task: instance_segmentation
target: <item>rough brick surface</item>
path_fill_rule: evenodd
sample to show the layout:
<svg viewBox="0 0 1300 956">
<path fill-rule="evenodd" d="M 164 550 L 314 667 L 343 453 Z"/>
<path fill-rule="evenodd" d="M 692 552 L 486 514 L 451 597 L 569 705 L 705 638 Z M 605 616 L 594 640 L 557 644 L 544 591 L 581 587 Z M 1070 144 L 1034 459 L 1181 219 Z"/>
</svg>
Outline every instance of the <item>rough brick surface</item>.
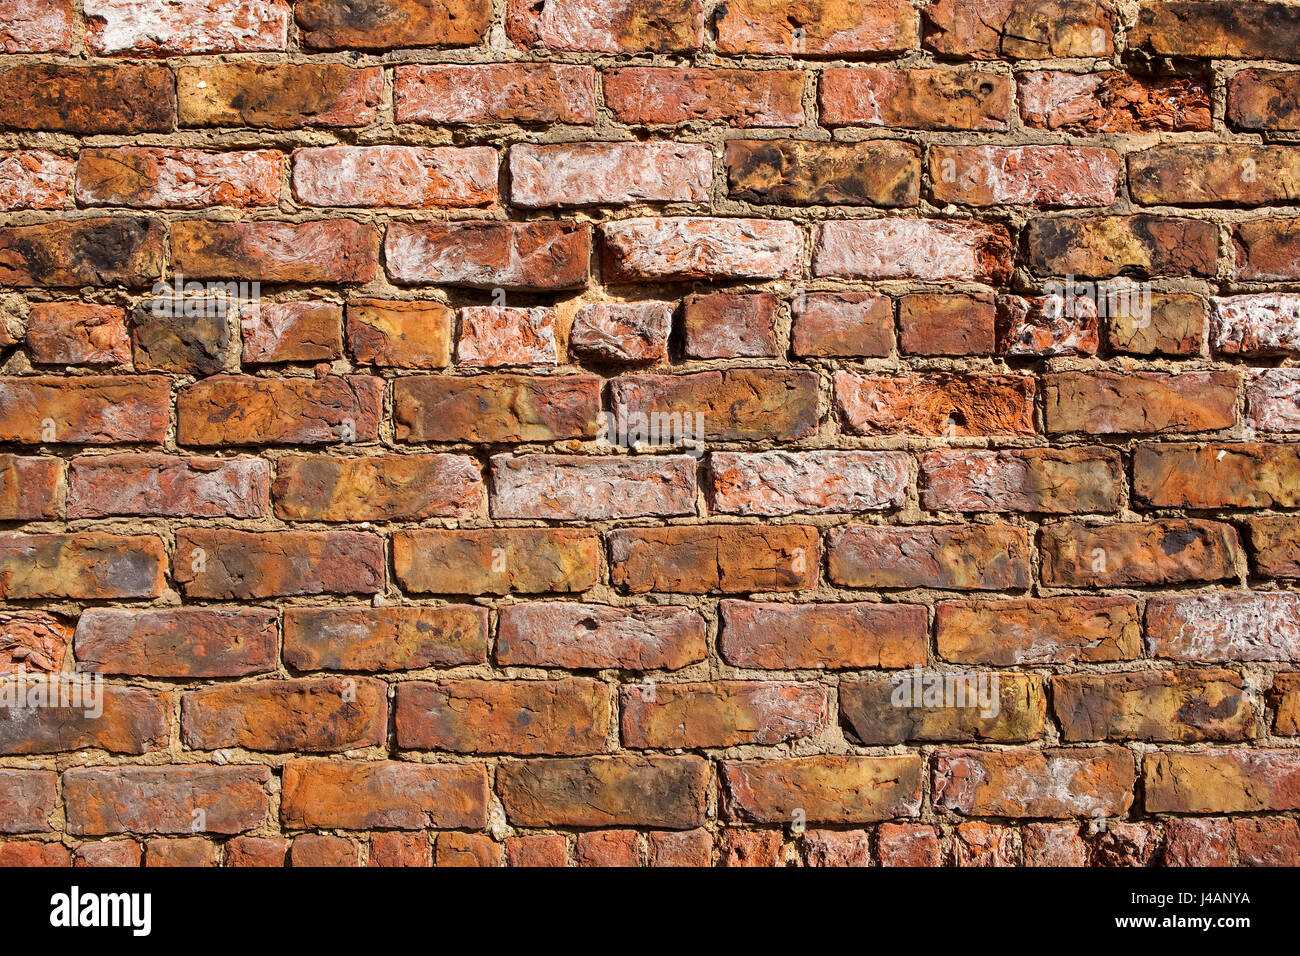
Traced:
<svg viewBox="0 0 1300 956">
<path fill-rule="evenodd" d="M 0 864 L 67 866 L 1279 866 L 1300 862 L 1300 70 L 1300 6 L 1285 0 L 0 0 L 0 694 L 38 703 L 0 711 Z M 51 694 L 104 678 L 97 716 Z"/>
</svg>

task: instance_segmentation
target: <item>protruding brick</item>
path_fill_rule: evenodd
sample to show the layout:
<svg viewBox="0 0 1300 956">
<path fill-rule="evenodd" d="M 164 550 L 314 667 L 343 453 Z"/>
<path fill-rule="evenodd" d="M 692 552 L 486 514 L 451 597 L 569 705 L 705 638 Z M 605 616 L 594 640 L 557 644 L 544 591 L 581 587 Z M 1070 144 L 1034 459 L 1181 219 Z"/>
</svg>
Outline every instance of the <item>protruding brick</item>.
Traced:
<svg viewBox="0 0 1300 956">
<path fill-rule="evenodd" d="M 58 517 L 64 491 L 64 465 L 59 459 L 40 457 L 21 457 L 0 453 L 0 520 L 23 521 Z"/>
<path fill-rule="evenodd" d="M 1278 71 L 1250 68 L 1236 73 L 1229 79 L 1227 99 L 1227 119 L 1237 127 L 1255 130 L 1288 131 L 1300 130 L 1300 74 L 1293 71 Z"/>
<path fill-rule="evenodd" d="M 1129 49 L 1141 49 L 1162 56 L 1179 56 L 1213 58 L 1274 59 L 1300 62 L 1300 52 L 1289 40 L 1300 28 L 1300 11 L 1285 3 L 1254 3 L 1239 9 L 1229 9 L 1217 4 L 1206 6 L 1186 0 L 1144 0 L 1140 6 L 1138 22 L 1128 37 Z"/>
<path fill-rule="evenodd" d="M 72 0 L 2 0 L 0 7 L 0 53 L 71 53 L 75 30 L 75 15 Z"/>
<path fill-rule="evenodd" d="M 1251 369 L 1248 373 L 1246 393 L 1248 422 L 1254 427 L 1270 431 L 1295 432 L 1300 431 L 1300 369 L 1287 368 Z"/>
<path fill-rule="evenodd" d="M 1250 534 L 1252 565 L 1257 573 L 1266 577 L 1300 578 L 1300 516 L 1289 515 L 1251 517 L 1247 523 Z"/>
<path fill-rule="evenodd" d="M 1127 155 L 1130 194 L 1136 202 L 1147 205 L 1198 205 L 1229 203 L 1251 205 L 1293 202 L 1295 185 L 1300 181 L 1300 147 L 1235 144 L 1169 144 Z"/>
<path fill-rule="evenodd" d="M 29 355 L 34 363 L 57 365 L 116 365 L 130 362 L 133 354 L 122 307 L 63 302 L 53 303 L 32 303 L 26 339 Z"/>
<path fill-rule="evenodd" d="M 1215 444 L 1146 444 L 1138 446 L 1134 454 L 1134 495 L 1153 506 L 1205 509 L 1226 508 L 1300 507 L 1300 445 L 1251 443 Z"/>
<path fill-rule="evenodd" d="M 1300 294 L 1278 293 L 1255 294 L 1211 299 L 1211 344 L 1217 352 L 1230 355 L 1261 356 L 1300 355 Z"/>
<path fill-rule="evenodd" d="M 1233 235 L 1234 268 L 1233 278 L 1249 280 L 1284 281 L 1300 278 L 1300 223 L 1290 219 L 1263 219 L 1236 224 Z M 1288 300 L 1283 296 L 1278 296 L 1276 302 L 1280 305 Z M 1247 300 L 1258 300 L 1264 298 L 1251 296 Z"/>
<path fill-rule="evenodd" d="M 1237 818 L 1231 821 L 1233 836 L 1237 846 L 1238 864 L 1244 866 L 1293 867 L 1300 864 L 1300 823 L 1291 818 L 1279 817 Z"/>
</svg>

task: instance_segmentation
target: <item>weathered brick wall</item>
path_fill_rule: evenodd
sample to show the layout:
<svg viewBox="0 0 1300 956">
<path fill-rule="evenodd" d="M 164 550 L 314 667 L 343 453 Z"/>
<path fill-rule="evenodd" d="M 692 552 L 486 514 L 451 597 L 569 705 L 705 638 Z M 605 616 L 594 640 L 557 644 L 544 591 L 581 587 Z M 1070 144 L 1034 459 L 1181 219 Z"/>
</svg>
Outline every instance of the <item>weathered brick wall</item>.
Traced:
<svg viewBox="0 0 1300 956">
<path fill-rule="evenodd" d="M 62 0 L 0 0 L 0 520 L 0 625 L 9 697 L 46 671 L 103 674 L 102 709 L 36 706 L 0 712 L 0 863 L 295 864 L 1268 864 L 1300 862 L 1300 361 L 1300 5 L 1266 2 L 726 0 Z M 990 708 L 900 695 L 919 668 L 994 689 Z M 161 285 L 260 281 L 261 300 L 224 308 L 218 291 L 194 286 L 176 310 Z M 642 413 L 671 434 L 646 448 Z"/>
</svg>

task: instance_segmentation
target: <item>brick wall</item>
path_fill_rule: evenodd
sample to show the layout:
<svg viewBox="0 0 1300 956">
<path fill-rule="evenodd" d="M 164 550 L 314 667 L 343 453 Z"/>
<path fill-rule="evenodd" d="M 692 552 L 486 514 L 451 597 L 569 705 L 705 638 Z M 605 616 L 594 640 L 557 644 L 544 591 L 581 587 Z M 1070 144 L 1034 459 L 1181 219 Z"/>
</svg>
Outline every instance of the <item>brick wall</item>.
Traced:
<svg viewBox="0 0 1300 956">
<path fill-rule="evenodd" d="M 1300 862 L 1300 218 L 1300 5 L 1266 2 L 726 0 L 0 0 L 0 613 L 7 708 L 0 723 L 0 862 L 56 865 L 279 864 L 1272 864 Z M 99 706 L 12 706 L 35 688 L 95 690 Z"/>
</svg>

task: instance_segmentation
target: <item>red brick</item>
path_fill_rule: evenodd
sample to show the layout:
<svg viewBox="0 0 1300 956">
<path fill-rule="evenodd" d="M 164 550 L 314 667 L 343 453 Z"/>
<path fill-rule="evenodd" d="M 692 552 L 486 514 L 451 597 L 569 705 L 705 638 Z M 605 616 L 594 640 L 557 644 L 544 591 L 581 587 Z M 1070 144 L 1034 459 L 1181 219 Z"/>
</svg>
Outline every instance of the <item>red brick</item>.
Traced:
<svg viewBox="0 0 1300 956">
<path fill-rule="evenodd" d="M 1024 529 L 1005 524 L 886 526 L 849 525 L 831 530 L 827 538 L 829 576 L 833 582 L 850 587 L 887 588 L 908 588 L 913 587 L 988 590 L 1024 589 L 1030 586 L 1029 539 Z"/>
<path fill-rule="evenodd" d="M 306 594 L 371 594 L 383 591 L 385 572 L 382 539 L 376 534 L 358 531 L 297 531 L 249 532 L 224 529 L 189 528 L 176 531 L 176 563 L 172 572 L 179 586 L 190 597 L 214 599 L 247 599 Z"/>
<path fill-rule="evenodd" d="M 190 277 L 224 279 L 238 275 L 242 281 L 305 283 L 365 283 L 374 278 L 377 270 L 379 242 L 375 225 L 347 219 L 335 219 L 300 222 L 261 221 L 237 223 L 187 220 L 171 224 L 173 267 Z"/>
<path fill-rule="evenodd" d="M 0 52 L 6 53 L 71 52 L 75 31 L 75 13 L 71 0 L 0 0 Z"/>
<path fill-rule="evenodd" d="M 1008 867 L 1017 865 L 1017 852 L 1014 828 L 987 824 L 979 821 L 969 821 L 954 827 L 953 854 L 953 865 L 959 867 Z"/>
<path fill-rule="evenodd" d="M 1113 53 L 1117 14 L 1109 3 L 1090 0 L 937 0 L 923 10 L 925 29 L 924 47 L 941 56 L 983 59 L 1036 59 L 1062 57 L 1105 57 Z"/>
<path fill-rule="evenodd" d="M 882 867 L 938 867 L 942 861 L 939 833 L 935 827 L 922 824 L 906 824 L 884 823 L 877 829 L 877 849 Z"/>
<path fill-rule="evenodd" d="M 511 40 L 518 46 L 571 52 L 635 53 L 642 52 L 691 52 L 699 48 L 703 39 L 703 12 L 700 0 L 607 0 L 548 0 L 540 4 L 519 0 L 509 0 L 506 15 L 506 31 Z"/>
<path fill-rule="evenodd" d="M 536 123 L 594 123 L 594 70 L 586 66 L 523 62 L 490 64 L 397 66 L 395 70 L 394 97 L 397 121 L 437 124 L 473 124 L 503 122 Z"/>
<path fill-rule="evenodd" d="M 635 867 L 639 865 L 639 838 L 637 832 L 632 830 L 607 831 L 578 833 L 575 843 L 575 864 L 580 867 Z"/>
<path fill-rule="evenodd" d="M 919 293 L 902 296 L 898 304 L 899 317 L 900 349 L 907 353 L 921 355 L 991 355 L 996 348 L 995 317 L 996 313 L 994 296 L 987 294 L 937 294 Z"/>
<path fill-rule="evenodd" d="M 179 389 L 177 400 L 177 442 L 184 445 L 321 444 L 374 441 L 377 437 L 385 383 L 380 378 L 358 375 L 274 379 L 243 375 L 214 375 Z"/>
<path fill-rule="evenodd" d="M 450 364 L 453 312 L 448 306 L 436 301 L 393 301 L 358 299 L 349 302 L 347 308 L 347 334 L 350 351 L 357 362 L 387 367 L 440 368 Z"/>
<path fill-rule="evenodd" d="M 1247 381 L 1247 408 L 1248 420 L 1251 426 L 1272 431 L 1295 432 L 1300 430 L 1300 370 L 1291 368 L 1250 369 Z"/>
<path fill-rule="evenodd" d="M 138 208 L 197 209 L 215 206 L 251 207 L 275 205 L 279 200 L 281 153 L 269 150 L 221 153 L 190 149 L 167 149 L 152 147 L 84 149 L 79 153 L 76 170 L 76 200 L 81 206 L 125 206 Z"/>
<path fill-rule="evenodd" d="M 657 142 L 635 143 L 592 143 L 513 145 L 510 150 L 511 204 L 526 208 L 666 202 L 699 202 L 707 200 L 713 169 L 712 154 L 707 146 Z"/>
<path fill-rule="evenodd" d="M 125 313 L 121 307 L 62 302 L 58 303 L 32 303 L 26 340 L 29 355 L 34 363 L 57 365 L 115 365 L 129 363 L 132 358 L 131 345 L 125 321 Z"/>
<path fill-rule="evenodd" d="M 1292 71 L 1281 71 L 1250 69 L 1235 73 L 1228 81 L 1227 94 L 1227 119 L 1235 126 L 1245 129 L 1263 129 L 1281 131 L 1300 131 L 1300 75 Z"/>
<path fill-rule="evenodd" d="M 71 865 L 71 855 L 69 850 L 61 844 L 31 840 L 18 840 L 0 844 L 0 867 L 62 867 Z"/>
<path fill-rule="evenodd" d="M 1053 707 L 1064 741 L 1129 740 L 1190 743 L 1205 740 L 1249 740 L 1255 736 L 1255 711 L 1243 693 L 1241 674 L 1231 670 L 1205 668 L 1193 670 L 1153 670 L 1098 674 L 1057 675 L 1051 679 Z"/>
<path fill-rule="evenodd" d="M 844 205 L 890 207 L 917 206 L 921 174 L 919 147 L 891 140 L 867 141 L 849 144 L 812 142 L 803 140 L 730 140 L 726 143 L 724 161 L 727 168 L 729 195 L 738 200 L 763 205 Z"/>
<path fill-rule="evenodd" d="M 829 68 L 822 72 L 819 90 L 820 119 L 825 126 L 861 125 L 883 127 L 900 127 L 930 130 L 964 130 L 1003 131 L 1009 128 L 1011 109 L 1011 79 L 1004 74 L 984 71 L 961 71 L 941 69 L 900 69 L 888 67 Z"/>
<path fill-rule="evenodd" d="M 719 50 L 732 54 L 780 54 L 798 56 L 837 56 L 846 54 L 903 52 L 916 47 L 919 38 L 915 10 L 888 2 L 851 2 L 847 0 L 797 0 L 791 3 L 780 0 L 730 0 L 718 13 L 716 23 Z"/>
<path fill-rule="evenodd" d="M 1135 202 L 1147 205 L 1211 205 L 1225 203 L 1256 205 L 1293 202 L 1295 185 L 1300 179 L 1300 147 L 1235 144 L 1176 144 L 1159 146 L 1127 155 L 1129 190 Z"/>
<path fill-rule="evenodd" d="M 685 830 L 701 827 L 706 815 L 706 790 L 709 774 L 707 761 L 692 755 L 672 757 L 625 755 L 515 761 L 499 764 L 497 771 L 497 789 L 510 822 L 520 827 L 638 827 Z"/>
<path fill-rule="evenodd" d="M 1101 662 L 1133 659 L 1141 656 L 1142 646 L 1137 601 L 1128 597 L 1070 597 L 987 601 L 940 601 L 936 606 L 936 642 L 939 658 L 953 662 L 996 666 L 1080 662 Z"/>
<path fill-rule="evenodd" d="M 557 317 L 555 309 L 548 307 L 521 308 L 492 306 L 478 306 L 459 309 L 460 331 L 457 346 L 457 365 L 471 367 L 501 367 L 506 366 L 557 365 L 559 360 L 555 329 Z"/>
<path fill-rule="evenodd" d="M 175 80 L 180 125 L 195 127 L 243 127 L 285 129 L 316 126 L 333 127 L 363 127 L 377 120 L 383 93 L 383 70 L 377 66 L 356 69 L 340 63 L 272 63 L 244 61 L 177 67 Z"/>
<path fill-rule="evenodd" d="M 1157 519 L 1144 522 L 1118 522 L 1106 524 L 1081 521 L 1063 521 L 1044 525 L 1040 532 L 1042 575 L 1044 583 L 1053 586 L 1092 587 L 1125 587 L 1219 580 L 1236 577 L 1235 564 L 1242 552 L 1237 533 L 1229 524 L 1201 520 Z"/>
<path fill-rule="evenodd" d="M 57 801 L 56 789 L 57 777 L 53 771 L 6 769 L 0 771 L 0 831 L 6 834 L 44 832 L 52 830 L 50 819 Z"/>
<path fill-rule="evenodd" d="M 1044 146 L 932 146 L 929 151 L 929 169 L 936 201 L 978 206 L 1016 204 L 1046 207 L 1106 206 L 1115 201 L 1120 171 L 1119 155 L 1108 147 Z"/>
<path fill-rule="evenodd" d="M 229 867 L 282 867 L 286 865 L 287 841 L 279 837 L 260 837 L 238 836 L 226 842 L 224 864 Z"/>
<path fill-rule="evenodd" d="M 1241 590 L 1192 595 L 1155 596 L 1147 603 L 1145 625 L 1153 656 L 1191 662 L 1290 661 L 1300 660 L 1300 595 L 1288 593 L 1261 593 Z"/>
<path fill-rule="evenodd" d="M 264 515 L 269 511 L 270 463 L 256 459 L 194 458 L 149 454 L 79 456 L 71 461 L 67 507 L 69 518 L 133 515 L 252 518 Z"/>
<path fill-rule="evenodd" d="M 392 391 L 397 440 L 415 442 L 460 441 L 502 443 L 542 441 L 595 436 L 600 409 L 601 379 L 590 375 L 540 376 L 504 374 L 493 374 L 459 378 L 440 376 L 408 376 L 396 380 Z"/>
<path fill-rule="evenodd" d="M 1087 371 L 1051 373 L 1045 376 L 1045 424 L 1049 433 L 1130 434 L 1209 431 L 1230 428 L 1235 424 L 1238 377 L 1235 372 L 1219 371 L 1173 373 L 1158 371 L 1115 371 L 1099 369 Z"/>
<path fill-rule="evenodd" d="M 997 298 L 996 328 L 999 354 L 1018 357 L 1094 356 L 1099 348 L 1098 307 L 1091 298 L 1055 292 L 1049 296 L 1033 297 L 1000 294 Z"/>
<path fill-rule="evenodd" d="M 727 662 L 737 667 L 775 669 L 823 668 L 834 669 L 892 669 L 925 663 L 928 625 L 924 607 L 914 605 L 874 603 L 793 604 L 789 603 L 756 603 L 724 599 L 720 606 L 723 624 L 718 649 Z"/>
<path fill-rule="evenodd" d="M 294 150 L 292 185 L 296 199 L 307 206 L 367 207 L 461 208 L 493 205 L 497 198 L 497 153 L 491 147 L 431 147 L 382 145 L 374 146 L 334 146 Z"/>
<path fill-rule="evenodd" d="M 1194 814 L 1249 813 L 1300 810 L 1300 763 L 1294 750 L 1262 749 L 1214 749 L 1194 752 L 1164 752 L 1147 754 L 1143 760 L 1144 805 L 1148 813 L 1185 813 Z"/>
<path fill-rule="evenodd" d="M 1216 352 L 1229 355 L 1274 356 L 1300 355 L 1300 294 L 1264 293 L 1211 299 L 1211 344 Z"/>
<path fill-rule="evenodd" d="M 87 607 L 77 622 L 75 641 L 78 668 L 85 671 L 159 678 L 191 678 L 236 677 L 268 672 L 276 669 L 278 653 L 276 613 L 268 609 L 166 608 L 133 610 Z"/>
<path fill-rule="evenodd" d="M 326 361 L 342 357 L 342 334 L 343 310 L 339 305 L 328 302 L 294 301 L 274 303 L 260 302 L 242 307 L 240 319 L 243 346 L 241 360 L 245 365 Z"/>
<path fill-rule="evenodd" d="M 1011 242 L 1005 227 L 978 222 L 917 219 L 874 219 L 827 222 L 817 226 L 812 265 L 814 276 L 874 279 L 906 278 L 928 280 L 966 280 L 1001 284 L 1011 273 Z"/>
<path fill-rule="evenodd" d="M 1233 232 L 1234 278 L 1281 281 L 1300 278 L 1300 222 L 1284 219 L 1265 219 L 1237 224 Z M 1288 301 L 1287 297 L 1279 296 L 1272 300 L 1276 309 Z M 1264 296 L 1243 297 L 1246 302 L 1268 302 Z"/>
<path fill-rule="evenodd" d="M 1087 817 L 1094 814 L 1119 815 L 1127 811 L 1133 802 L 1135 774 L 1133 754 L 1121 747 L 998 751 L 956 750 L 939 753 L 933 773 L 933 799 L 936 807 L 971 816 L 1047 818 Z"/>
<path fill-rule="evenodd" d="M 486 825 L 488 788 L 484 766 L 464 764 L 426 764 L 387 760 L 373 761 L 337 761 L 326 758 L 290 759 L 284 766 L 280 821 L 289 829 L 325 828 L 418 830 L 423 828 L 478 829 Z"/>
<path fill-rule="evenodd" d="M 701 615 L 687 608 L 652 606 L 627 608 L 549 601 L 506 605 L 498 609 L 499 620 L 495 659 L 504 666 L 560 667 L 572 670 L 618 669 L 623 670 L 675 670 L 704 659 L 706 655 L 706 625 Z"/>
<path fill-rule="evenodd" d="M 506 842 L 506 850 L 507 862 L 510 867 L 565 867 L 567 863 L 567 841 L 563 835 L 537 835 L 533 836 L 510 837 Z"/>
<path fill-rule="evenodd" d="M 156 220 L 121 217 L 53 221 L 0 228 L 0 282 L 17 287 L 58 287 L 123 285 L 135 288 L 147 287 L 161 274 L 165 253 L 165 226 Z"/>
<path fill-rule="evenodd" d="M 12 66 L 0 74 L 0 127 L 24 130 L 40 130 L 78 134 L 123 134 L 147 132 L 171 132 L 176 120 L 177 102 L 172 71 L 161 65 L 102 64 L 83 66 L 60 63 L 29 63 Z"/>
<path fill-rule="evenodd" d="M 995 685 L 986 675 L 947 675 L 934 671 L 923 673 L 919 667 L 910 673 L 879 679 L 842 681 L 838 686 L 840 724 L 848 741 L 869 746 L 888 746 L 917 742 L 982 742 L 1005 743 L 1037 740 L 1044 736 L 1046 724 L 1046 702 L 1042 679 L 1036 675 L 999 674 Z M 939 706 L 932 705 L 930 681 L 952 681 L 937 685 L 952 697 L 940 697 Z"/>
<path fill-rule="evenodd" d="M 828 755 L 769 760 L 755 759 L 722 762 L 720 770 L 724 812 L 729 820 L 752 823 L 787 824 L 797 819 L 811 823 L 847 824 L 862 823 L 919 815 L 922 796 L 923 762 L 917 755 L 879 757 Z"/>
<path fill-rule="evenodd" d="M 579 358 L 593 362 L 626 365 L 656 364 L 667 361 L 669 336 L 672 328 L 673 306 L 666 302 L 633 302 L 629 303 L 598 303 L 581 307 L 574 316 L 569 343 L 569 350 Z"/>
<path fill-rule="evenodd" d="M 608 532 L 612 584 L 630 593 L 661 591 L 690 594 L 718 592 L 787 591 L 816 588 L 820 560 L 818 529 L 805 526 L 702 525 L 655 528 L 625 528 Z"/>
<path fill-rule="evenodd" d="M 1036 449 L 994 451 L 970 450 L 930 451 L 920 457 L 922 507 L 934 511 L 985 512 L 1042 512 L 1046 513 L 1117 512 L 1124 480 L 1122 462 L 1118 454 L 1108 449 L 1066 448 L 1058 450 Z"/>
<path fill-rule="evenodd" d="M 277 477 L 273 488 L 276 515 L 289 521 L 358 521 L 415 520 L 435 516 L 464 517 L 475 511 L 484 497 L 478 462 L 466 455 L 392 455 L 357 457 L 287 455 L 277 460 Z"/>
<path fill-rule="evenodd" d="M 1082 867 L 1088 864 L 1088 847 L 1080 835 L 1078 823 L 1040 823 L 1027 826 L 1023 831 L 1023 843 L 1024 865 L 1048 867 Z"/>
<path fill-rule="evenodd" d="M 717 513 L 769 516 L 799 513 L 858 512 L 899 508 L 906 496 L 910 470 L 908 456 L 897 452 L 814 451 L 810 452 L 773 451 L 756 453 L 713 452 L 710 458 L 710 507 Z"/>
<path fill-rule="evenodd" d="M 282 51 L 286 49 L 290 5 L 284 0 L 180 0 L 143 9 L 132 0 L 83 0 L 87 25 L 87 46 L 94 55 L 180 55 L 211 53 Z"/>
<path fill-rule="evenodd" d="M 219 848 L 213 841 L 197 837 L 172 838 L 155 838 L 147 840 L 145 846 L 144 865 L 150 867 L 218 867 Z"/>
<path fill-rule="evenodd" d="M 707 682 L 677 683 L 660 682 L 650 685 L 625 685 L 620 688 L 621 736 L 624 748 L 668 750 L 778 744 L 816 734 L 826 722 L 828 710 L 827 690 L 819 684 L 716 680 Z"/>
<path fill-rule="evenodd" d="M 707 830 L 699 829 L 680 832 L 653 832 L 648 835 L 649 865 L 653 867 L 707 867 L 711 865 L 713 846 L 713 837 Z"/>
<path fill-rule="evenodd" d="M 1149 215 L 1129 216 L 1061 217 L 1036 217 L 1030 220 L 1024 233 L 1026 246 L 1025 265 L 1035 275 L 1057 277 L 1074 275 L 1099 278 L 1133 274 L 1149 276 L 1213 276 L 1217 271 L 1218 245 L 1218 226 L 1206 220 Z"/>
<path fill-rule="evenodd" d="M 487 654 L 487 609 L 460 605 L 436 606 L 288 608 L 284 610 L 284 660 L 290 667 L 302 671 L 323 670 L 382 671 L 446 667 L 484 662 Z"/>
<path fill-rule="evenodd" d="M 1288 39 L 1300 26 L 1300 11 L 1285 3 L 1256 3 L 1236 9 L 1227 9 L 1215 3 L 1207 6 L 1184 0 L 1145 0 L 1140 6 L 1138 22 L 1128 37 L 1129 48 L 1146 50 L 1159 55 L 1217 58 L 1246 58 L 1300 61 L 1300 52 Z"/>
<path fill-rule="evenodd" d="M 102 841 L 91 843 L 83 843 L 77 848 L 73 866 L 81 867 L 140 867 L 143 861 L 143 850 L 139 843 L 129 840 Z"/>
<path fill-rule="evenodd" d="M 368 678 L 326 678 L 310 679 L 266 680 L 247 683 L 223 684 L 186 692 L 181 696 L 182 738 L 189 749 L 210 750 L 233 747 L 272 752 L 303 752 L 342 751 L 380 745 L 385 740 L 388 712 L 386 683 Z"/>
<path fill-rule="evenodd" d="M 22 457 L 0 453 L 0 520 L 24 521 L 56 517 L 60 510 L 65 488 L 64 465 L 59 459 L 40 457 Z"/>
<path fill-rule="evenodd" d="M 800 126 L 806 121 L 802 101 L 805 77 L 801 71 L 643 67 L 635 66 L 602 71 L 605 103 L 616 122 L 627 124 L 668 125 L 702 121 L 724 123 L 743 128 Z"/>
<path fill-rule="evenodd" d="M 816 431 L 818 416 L 817 373 L 805 370 L 731 368 L 676 375 L 625 375 L 614 380 L 610 388 L 610 405 L 615 414 L 615 426 L 632 434 L 640 423 L 642 438 L 646 429 L 662 437 L 665 444 L 685 439 L 714 441 L 793 440 L 806 437 Z"/>
<path fill-rule="evenodd" d="M 1033 435 L 1035 380 L 1029 376 L 1013 375 L 922 373 L 899 375 L 839 371 L 834 376 L 836 406 L 849 431 L 858 434 L 915 434 L 950 437 L 989 435 Z"/>
<path fill-rule="evenodd" d="M 502 865 L 502 847 L 485 834 L 469 834 L 454 832 L 440 834 L 437 839 L 435 865 L 441 867 L 498 867 Z M 375 853 L 374 838 L 381 835 L 376 833 L 372 837 L 372 865 L 375 865 Z M 413 865 L 428 865 L 422 863 Z"/>
<path fill-rule="evenodd" d="M 610 284 L 650 281 L 684 281 L 698 279 L 775 279 L 796 277 L 802 269 L 803 233 L 799 226 L 791 222 L 763 219 L 732 219 L 708 217 L 631 218 L 601 225 L 603 269 Z"/>
<path fill-rule="evenodd" d="M 722 831 L 719 846 L 719 867 L 765 868 L 780 866 L 780 857 L 783 844 L 783 834 L 779 831 L 728 828 Z"/>
<path fill-rule="evenodd" d="M 395 710 L 396 741 L 399 749 L 436 750 L 464 753 L 556 754 L 573 755 L 601 752 L 611 725 L 610 692 L 605 684 L 584 677 L 550 681 L 522 680 L 450 680 L 437 683 L 404 682 L 398 687 Z"/>
<path fill-rule="evenodd" d="M 60 673 L 74 632 L 72 625 L 58 617 L 40 611 L 14 610 L 0 612 L 0 643 L 4 644 L 0 656 L 0 674 L 35 672 Z"/>
<path fill-rule="evenodd" d="M 586 529 L 516 528 L 455 530 L 430 528 L 395 532 L 392 542 L 393 565 L 398 581 L 410 592 L 481 594 L 579 592 L 592 588 L 601 577 L 601 551 L 599 535 Z"/>
<path fill-rule="evenodd" d="M 1250 443 L 1211 444 L 1141 444 L 1134 452 L 1134 496 L 1145 503 L 1159 507 L 1175 507 L 1200 509 L 1290 507 L 1300 506 L 1300 445 Z"/>
<path fill-rule="evenodd" d="M 687 296 L 683 304 L 683 352 L 687 358 L 775 357 L 777 353 L 776 316 L 777 303 L 774 294 L 765 292 L 756 294 L 719 293 Z"/>
<path fill-rule="evenodd" d="M 72 159 L 41 150 L 17 150 L 0 153 L 0 210 L 9 211 L 28 209 L 60 209 L 65 205 L 71 189 L 74 164 Z M 0 49 L 5 42 L 0 34 Z"/>
<path fill-rule="evenodd" d="M 360 865 L 360 845 L 354 840 L 332 834 L 303 834 L 294 839 L 290 852 L 290 864 L 295 867 L 354 867 Z"/>
<path fill-rule="evenodd" d="M 866 867 L 871 865 L 870 837 L 866 830 L 841 831 L 825 830 L 811 830 L 805 832 L 800 841 L 799 852 L 805 867 Z"/>
<path fill-rule="evenodd" d="M 112 753 L 141 754 L 162 749 L 170 733 L 171 702 L 168 696 L 139 688 L 106 685 L 97 690 L 78 677 L 46 678 L 42 675 L 33 682 L 20 677 L 11 682 L 9 689 L 20 695 L 25 692 L 30 703 L 34 692 L 50 695 L 47 705 L 18 708 L 0 727 L 0 754 L 60 753 L 83 749 L 97 749 Z M 71 694 L 72 706 L 62 706 L 55 695 L 66 700 Z"/>
<path fill-rule="evenodd" d="M 150 534 L 132 535 L 85 531 L 74 533 L 23 534 L 16 533 L 0 534 L 0 596 L 6 599 L 61 598 L 100 600 L 114 598 L 153 598 L 162 595 L 167 559 L 161 539 Z"/>
<path fill-rule="evenodd" d="M 587 283 L 590 257 L 590 226 L 574 222 L 540 221 L 519 223 L 495 222 L 412 223 L 396 222 L 389 224 L 384 248 L 385 264 L 390 278 L 399 283 L 433 284 L 487 288 L 522 288 L 549 290 L 581 287 Z"/>
<path fill-rule="evenodd" d="M 596 520 L 620 518 L 694 514 L 696 498 L 696 460 L 689 456 L 655 456 L 631 457 L 544 455 L 499 455 L 492 457 L 492 515 L 498 519 Z"/>
<path fill-rule="evenodd" d="M 482 42 L 491 19 L 491 4 L 482 0 L 349 0 L 306 0 L 295 4 L 295 15 L 305 45 L 315 49 L 369 49 L 384 50 L 402 47 L 452 46 L 472 46 Z"/>
<path fill-rule="evenodd" d="M 1209 88 L 1202 78 L 1177 76 L 1165 78 L 1142 77 L 1118 71 L 1079 74 L 1059 71 L 1036 71 L 1017 74 L 1021 114 L 1027 126 L 1081 135 L 1100 133 L 1141 133 L 1151 131 L 1203 131 L 1211 128 L 1211 105 Z"/>
<path fill-rule="evenodd" d="M 799 293 L 793 300 L 791 310 L 793 316 L 792 349 L 795 355 L 803 357 L 885 357 L 890 354 L 893 340 L 893 306 L 890 297 L 868 292 L 821 293 Z"/>
<path fill-rule="evenodd" d="M 216 834 L 235 834 L 263 826 L 267 818 L 269 769 L 264 766 L 189 764 L 70 769 L 63 774 L 63 786 L 68 817 L 67 832 L 77 835 L 100 835 L 120 833 L 182 834 L 200 831 Z"/>
<path fill-rule="evenodd" d="M 1232 829 L 1237 849 L 1239 866 L 1291 867 L 1300 865 L 1300 823 L 1290 818 L 1267 817 L 1261 818 L 1232 819 Z"/>
</svg>

